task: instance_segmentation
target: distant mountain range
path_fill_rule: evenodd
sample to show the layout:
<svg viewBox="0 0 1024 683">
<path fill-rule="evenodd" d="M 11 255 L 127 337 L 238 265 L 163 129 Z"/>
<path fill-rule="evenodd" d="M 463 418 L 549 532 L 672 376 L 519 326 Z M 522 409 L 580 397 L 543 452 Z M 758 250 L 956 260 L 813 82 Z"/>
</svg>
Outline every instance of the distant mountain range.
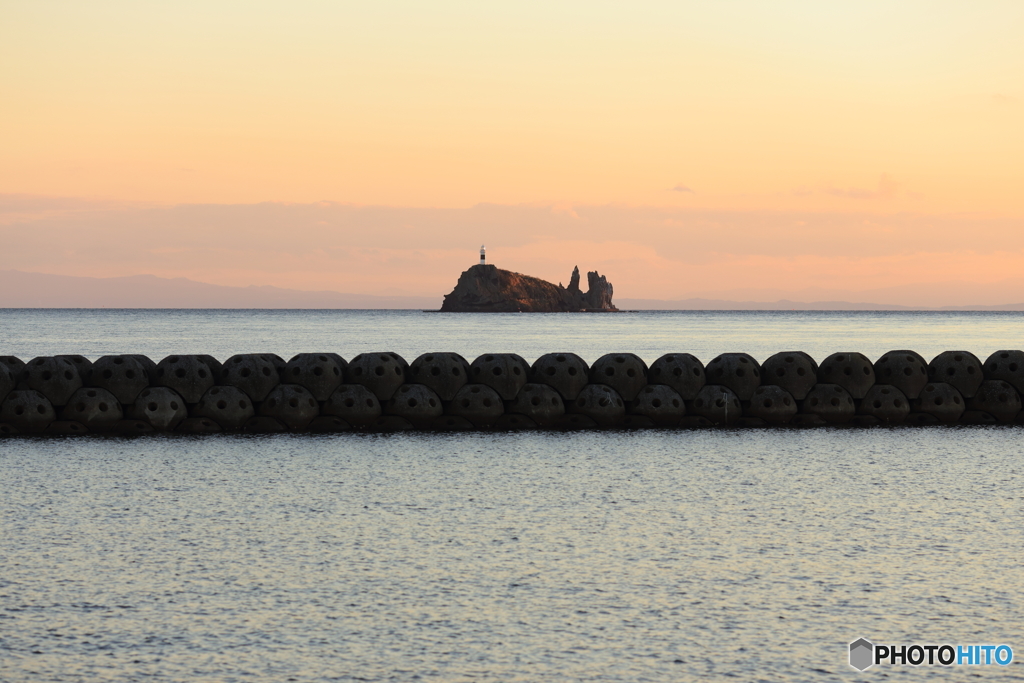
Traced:
<svg viewBox="0 0 1024 683">
<path fill-rule="evenodd" d="M 209 284 L 183 278 L 165 278 L 149 275 L 103 278 L 65 276 L 0 269 L 0 308 L 205 308 L 250 309 L 399 309 L 438 310 L 443 296 L 380 296 L 323 291 L 306 291 L 267 286 L 238 287 Z M 624 298 L 613 302 L 622 310 L 941 310 L 1024 311 L 1024 303 L 998 305 L 952 306 L 933 308 L 841 301 L 795 301 L 784 299 L 769 302 L 700 298 L 669 300 Z"/>
</svg>

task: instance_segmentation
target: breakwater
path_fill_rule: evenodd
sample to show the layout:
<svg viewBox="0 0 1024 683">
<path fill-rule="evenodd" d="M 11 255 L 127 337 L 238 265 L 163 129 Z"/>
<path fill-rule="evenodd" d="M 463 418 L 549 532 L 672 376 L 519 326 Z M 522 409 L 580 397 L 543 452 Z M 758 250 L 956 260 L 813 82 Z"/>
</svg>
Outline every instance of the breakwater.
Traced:
<svg viewBox="0 0 1024 683">
<path fill-rule="evenodd" d="M 1024 350 L 997 350 L 984 362 L 968 351 L 944 351 L 929 361 L 911 350 L 893 350 L 873 361 L 858 352 L 836 352 L 818 364 L 808 353 L 781 351 L 760 362 L 746 353 L 723 353 L 705 365 L 690 353 L 667 353 L 649 365 L 633 353 L 609 353 L 590 365 L 572 352 L 543 354 L 531 364 L 516 353 L 483 354 L 471 362 L 456 353 L 425 353 L 410 363 L 393 352 L 362 353 L 348 360 L 335 353 L 302 353 L 286 361 L 275 354 L 239 354 L 221 362 L 210 355 L 171 355 L 157 362 L 143 355 L 110 355 L 93 361 L 80 355 L 37 357 L 26 362 L 12 356 L 0 356 L 0 436 L 105 433 L 119 434 L 248 432 L 252 433 L 433 430 L 438 431 L 549 429 L 559 430 L 667 428 L 856 426 L 968 424 L 972 425 L 1023 424 L 1021 395 L 1024 391 Z"/>
</svg>

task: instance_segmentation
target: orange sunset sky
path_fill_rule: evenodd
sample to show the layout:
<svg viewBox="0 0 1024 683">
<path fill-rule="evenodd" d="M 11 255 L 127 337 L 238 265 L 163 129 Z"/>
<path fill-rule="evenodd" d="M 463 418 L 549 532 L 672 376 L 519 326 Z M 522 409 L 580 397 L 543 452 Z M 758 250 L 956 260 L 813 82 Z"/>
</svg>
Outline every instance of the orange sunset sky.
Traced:
<svg viewBox="0 0 1024 683">
<path fill-rule="evenodd" d="M 919 306 L 1024 302 L 1024 2 L 1003 2 L 490 2 L 54 2 L 0 3 L 0 268 L 66 275 L 116 276 L 146 273 L 230 285 L 263 285 L 372 294 L 442 295 L 486 242 L 492 263 L 563 283 L 574 265 L 608 274 L 618 297 L 672 299 L 699 296 L 757 300 L 842 298 Z"/>
</svg>

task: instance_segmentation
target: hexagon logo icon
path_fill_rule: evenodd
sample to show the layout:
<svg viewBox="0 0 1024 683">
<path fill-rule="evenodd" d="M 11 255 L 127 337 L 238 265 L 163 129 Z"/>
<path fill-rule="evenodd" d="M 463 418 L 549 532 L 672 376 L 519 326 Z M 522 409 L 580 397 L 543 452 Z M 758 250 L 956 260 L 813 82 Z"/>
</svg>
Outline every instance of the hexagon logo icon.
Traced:
<svg viewBox="0 0 1024 683">
<path fill-rule="evenodd" d="M 872 643 L 864 638 L 859 638 L 849 644 L 849 662 L 850 666 L 860 671 L 864 671 L 873 665 L 873 653 L 874 647 Z"/>
</svg>

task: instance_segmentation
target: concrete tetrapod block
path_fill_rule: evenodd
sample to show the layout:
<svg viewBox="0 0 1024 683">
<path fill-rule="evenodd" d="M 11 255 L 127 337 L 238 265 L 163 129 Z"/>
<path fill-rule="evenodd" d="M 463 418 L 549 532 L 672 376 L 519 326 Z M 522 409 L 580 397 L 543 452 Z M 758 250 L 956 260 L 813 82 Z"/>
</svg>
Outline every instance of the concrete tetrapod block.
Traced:
<svg viewBox="0 0 1024 683">
<path fill-rule="evenodd" d="M 254 416 L 247 421 L 243 428 L 244 432 L 249 433 L 266 434 L 287 432 L 288 429 L 281 421 L 271 417 L 263 416 Z"/>
<path fill-rule="evenodd" d="M 798 401 L 805 399 L 809 392 L 818 381 L 818 365 L 810 355 L 800 351 L 788 351 L 774 354 L 761 364 L 761 380 L 763 384 L 779 386 L 790 394 L 792 398 Z"/>
<path fill-rule="evenodd" d="M 105 389 L 92 387 L 78 389 L 70 398 L 68 403 L 61 412 L 61 419 L 67 421 L 76 421 L 83 424 L 92 431 L 105 431 L 110 430 L 124 417 L 121 404 L 113 394 Z"/>
<path fill-rule="evenodd" d="M 437 418 L 431 423 L 430 427 L 433 431 L 448 432 L 458 432 L 473 431 L 476 429 L 473 424 L 463 417 L 448 415 L 443 415 Z"/>
<path fill-rule="evenodd" d="M 90 379 L 93 363 L 87 358 L 81 355 L 75 354 L 62 354 L 54 357 L 67 360 L 74 364 L 84 385 L 88 387 Z"/>
<path fill-rule="evenodd" d="M 969 410 L 964 412 L 959 420 L 959 424 L 963 425 L 986 426 L 994 425 L 999 423 L 996 417 L 986 412 Z"/>
<path fill-rule="evenodd" d="M 428 427 L 434 420 L 442 416 L 444 412 L 441 400 L 433 390 L 422 384 L 405 384 L 398 389 L 393 396 L 384 406 L 385 414 L 398 416 L 406 419 L 415 427 L 420 429 Z"/>
<path fill-rule="evenodd" d="M 414 360 L 409 369 L 410 381 L 422 384 L 430 388 L 444 401 L 451 401 L 459 389 L 469 381 L 470 365 L 460 354 L 445 352 L 424 353 Z"/>
<path fill-rule="evenodd" d="M 907 350 L 894 350 L 885 353 L 874 363 L 875 381 L 880 384 L 892 385 L 901 391 L 907 399 L 915 399 L 919 397 L 920 393 L 928 382 L 928 364 L 920 355 L 913 351 Z"/>
<path fill-rule="evenodd" d="M 148 377 L 151 386 L 155 386 L 157 375 L 157 364 L 151 359 L 148 356 L 140 354 L 130 354 L 130 356 L 142 365 Z"/>
<path fill-rule="evenodd" d="M 591 431 L 599 428 L 598 423 L 592 418 L 586 415 L 582 414 L 567 413 L 554 424 L 551 428 L 560 431 Z"/>
<path fill-rule="evenodd" d="M 6 365 L 0 365 L 0 402 L 2 402 L 7 395 L 16 388 L 16 382 L 14 377 Z"/>
<path fill-rule="evenodd" d="M 155 386 L 162 386 L 172 389 L 176 392 L 189 404 L 197 403 L 205 392 L 214 385 L 214 378 L 212 369 L 196 355 L 171 355 L 160 361 L 157 365 Z"/>
<path fill-rule="evenodd" d="M 326 415 L 320 415 L 311 421 L 308 428 L 310 432 L 323 434 L 330 433 L 337 433 L 351 431 L 352 427 L 348 422 L 339 417 Z"/>
<path fill-rule="evenodd" d="M 575 400 L 566 406 L 568 412 L 585 416 L 590 418 L 600 427 L 605 428 L 621 426 L 626 413 L 624 400 L 613 387 L 603 384 L 592 383 L 586 386 L 580 393 Z M 596 362 L 591 372 L 597 366 Z"/>
<path fill-rule="evenodd" d="M 14 356 L 7 355 L 5 356 L 0 356 L 0 365 L 4 365 L 11 373 L 16 382 L 20 380 L 21 374 L 25 367 L 25 362 Z"/>
<path fill-rule="evenodd" d="M 853 398 L 845 388 L 837 384 L 825 383 L 818 383 L 808 394 L 802 404 L 802 413 L 817 416 L 829 424 L 842 424 L 850 422 L 856 414 L 856 405 Z"/>
<path fill-rule="evenodd" d="M 713 425 L 732 425 L 742 416 L 742 409 L 740 400 L 733 390 L 723 385 L 707 384 L 699 391 L 697 396 L 691 403 L 688 412 L 692 412 L 695 416 L 702 417 Z"/>
<path fill-rule="evenodd" d="M 368 425 L 381 416 L 382 408 L 378 398 L 366 387 L 356 384 L 342 384 L 323 405 L 322 414 L 339 417 L 357 427 Z"/>
<path fill-rule="evenodd" d="M 726 353 L 718 356 L 706 365 L 705 371 L 708 383 L 728 387 L 742 401 L 749 401 L 754 391 L 761 383 L 761 374 L 759 364 L 747 353 Z"/>
<path fill-rule="evenodd" d="M 858 415 L 875 417 L 881 424 L 899 424 L 905 421 L 910 412 L 910 401 L 900 389 L 893 385 L 883 384 L 875 384 L 865 395 L 858 408 Z"/>
<path fill-rule="evenodd" d="M 143 365 L 135 358 L 129 355 L 112 355 L 100 357 L 93 365 L 90 381 L 86 385 L 100 388 L 109 392 L 123 405 L 129 405 L 134 403 L 141 391 L 148 387 L 150 383 L 148 375 Z"/>
<path fill-rule="evenodd" d="M 1024 351 L 1016 350 L 999 350 L 990 355 L 984 364 L 983 371 L 985 380 L 1001 380 L 1007 382 L 1015 388 L 1018 393 L 1024 393 Z"/>
<path fill-rule="evenodd" d="M 215 385 L 219 385 L 223 383 L 222 381 L 223 365 L 220 361 L 211 355 L 205 354 L 198 354 L 197 357 L 201 360 L 206 363 L 213 373 Z"/>
<path fill-rule="evenodd" d="M 699 391 L 706 383 L 705 369 L 701 361 L 691 354 L 687 353 L 670 353 L 662 356 L 652 363 L 648 372 L 648 382 L 653 385 L 665 385 L 670 387 L 678 393 L 683 400 L 693 400 Z"/>
<path fill-rule="evenodd" d="M 66 405 L 68 400 L 73 393 L 82 386 L 82 381 L 74 364 L 69 360 L 53 357 L 37 357 L 27 363 L 18 379 L 20 387 L 37 391 L 47 398 L 54 407 L 61 407 Z"/>
<path fill-rule="evenodd" d="M 15 427 L 9 424 L 0 422 L 0 437 L 14 436 L 20 433 Z"/>
<path fill-rule="evenodd" d="M 667 427 L 675 426 L 686 414 L 686 409 L 683 397 L 671 386 L 663 384 L 650 384 L 641 389 L 631 406 L 629 412 L 629 416 L 644 417 L 651 421 L 652 426 Z M 643 421 L 630 420 L 632 427 L 640 427 Z"/>
<path fill-rule="evenodd" d="M 530 367 L 522 357 L 516 354 L 508 353 L 495 353 L 481 355 L 473 361 L 470 367 L 471 381 L 489 386 L 494 389 L 503 400 L 513 400 L 523 386 L 527 383 Z"/>
<path fill-rule="evenodd" d="M 929 381 L 933 383 L 946 383 L 955 388 L 963 398 L 968 399 L 974 396 L 984 379 L 981 363 L 975 355 L 966 351 L 945 351 L 934 358 L 928 366 Z"/>
<path fill-rule="evenodd" d="M 58 420 L 50 423 L 45 429 L 43 433 L 55 435 L 81 435 L 86 434 L 90 431 L 86 426 L 78 422 L 74 421 Z"/>
<path fill-rule="evenodd" d="M 541 356 L 536 360 L 531 368 L 529 382 L 546 384 L 558 391 L 564 401 L 574 400 L 582 389 L 589 383 L 589 367 L 584 360 L 574 353 L 564 352 L 560 353 L 549 353 Z"/>
<path fill-rule="evenodd" d="M 208 390 L 189 413 L 191 417 L 207 418 L 216 422 L 225 430 L 241 430 L 249 419 L 255 416 L 255 408 L 248 395 L 236 387 L 226 386 L 215 386 Z"/>
<path fill-rule="evenodd" d="M 228 359 L 224 364 L 221 373 L 221 380 L 224 385 L 236 387 L 248 395 L 255 404 L 265 400 L 273 389 L 283 381 L 279 375 L 277 367 L 277 358 L 272 354 L 237 354 Z"/>
<path fill-rule="evenodd" d="M 318 401 L 326 401 L 343 382 L 344 370 L 348 363 L 338 363 L 335 354 L 321 353 L 304 353 L 296 355 L 287 363 L 281 380 L 306 387 Z"/>
<path fill-rule="evenodd" d="M 467 384 L 460 389 L 447 407 L 446 414 L 465 418 L 471 422 L 478 428 L 489 428 L 504 412 L 504 405 L 499 395 L 492 387 L 482 384 Z"/>
<path fill-rule="evenodd" d="M 1011 423 L 1021 410 L 1022 406 L 1020 396 L 1014 387 L 1008 382 L 1000 380 L 987 380 L 982 383 L 977 392 L 967 403 L 968 410 L 989 413 L 1000 423 Z"/>
<path fill-rule="evenodd" d="M 223 431 L 220 425 L 214 421 L 207 418 L 193 417 L 189 417 L 182 421 L 175 430 L 180 433 L 196 435 L 211 434 L 219 433 Z"/>
<path fill-rule="evenodd" d="M 347 382 L 362 385 L 369 389 L 381 402 L 391 399 L 395 391 L 406 382 L 408 365 L 402 357 L 392 352 L 371 352 L 357 355 L 349 361 Z"/>
<path fill-rule="evenodd" d="M 854 399 L 862 399 L 870 388 L 875 384 L 875 375 L 873 365 L 865 355 L 857 352 L 840 352 L 829 355 L 819 366 L 818 375 L 820 382 L 837 384 L 847 390 Z"/>
<path fill-rule="evenodd" d="M 506 404 L 506 413 L 523 415 L 528 417 L 539 426 L 550 426 L 566 413 L 562 397 L 556 389 L 546 384 L 534 383 L 526 383 L 514 399 Z"/>
<path fill-rule="evenodd" d="M 38 391 L 29 389 L 11 391 L 0 406 L 0 423 L 8 424 L 19 433 L 41 433 L 52 422 L 56 420 L 56 414 L 50 401 Z"/>
<path fill-rule="evenodd" d="M 264 401 L 259 405 L 259 415 L 265 417 L 271 417 L 280 421 L 292 431 L 300 431 L 306 429 L 311 421 L 319 415 L 319 404 L 308 390 L 298 385 L 282 384 L 274 388 Z"/>
<path fill-rule="evenodd" d="M 623 401 L 633 401 L 639 392 L 648 382 L 648 368 L 645 362 L 636 355 L 631 353 L 611 353 L 600 357 L 590 368 L 590 384 L 595 385 L 603 385 L 614 389 Z"/>
<path fill-rule="evenodd" d="M 157 431 L 173 431 L 188 415 L 185 401 L 179 394 L 172 389 L 165 387 L 150 387 L 142 391 L 137 398 L 135 403 L 125 409 L 126 417 L 147 422 Z"/>
<path fill-rule="evenodd" d="M 506 413 L 498 418 L 493 425 L 494 430 L 507 431 L 519 431 L 536 430 L 539 426 L 534 420 L 527 416 L 520 414 Z"/>
<path fill-rule="evenodd" d="M 143 420 L 131 419 L 123 419 L 114 426 L 114 431 L 120 434 L 127 436 L 151 434 L 156 430 L 147 422 Z"/>
<path fill-rule="evenodd" d="M 796 400 L 787 390 L 777 385 L 762 385 L 755 390 L 748 407 L 744 412 L 751 417 L 758 418 L 769 424 L 788 424 L 798 412 L 798 405 Z"/>
<path fill-rule="evenodd" d="M 966 408 L 966 404 L 958 390 L 949 383 L 933 382 L 926 385 L 918 399 L 911 401 L 911 413 L 925 413 L 933 416 L 941 422 L 952 423 L 958 421 Z"/>
</svg>

